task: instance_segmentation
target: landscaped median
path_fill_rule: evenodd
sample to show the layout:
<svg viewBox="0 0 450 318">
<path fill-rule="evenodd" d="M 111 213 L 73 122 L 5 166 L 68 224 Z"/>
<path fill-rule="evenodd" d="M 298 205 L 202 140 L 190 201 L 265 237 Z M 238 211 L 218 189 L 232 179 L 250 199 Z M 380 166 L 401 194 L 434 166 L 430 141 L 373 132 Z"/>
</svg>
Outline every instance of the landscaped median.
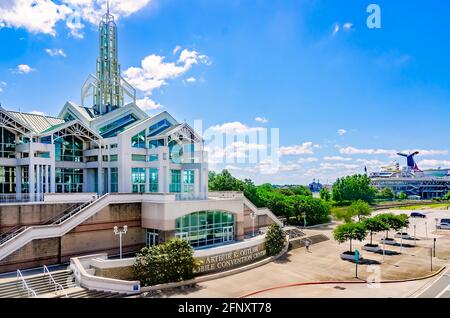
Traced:
<svg viewBox="0 0 450 318">
<path fill-rule="evenodd" d="M 353 285 L 370 284 L 369 282 L 362 280 L 356 280 L 351 281 L 340 281 L 306 282 L 294 283 L 271 287 L 251 292 L 241 296 L 238 298 L 247 298 L 249 297 L 263 294 L 263 293 L 279 289 L 298 287 L 302 286 L 325 285 Z M 420 277 L 408 279 L 398 280 L 387 280 L 378 282 L 376 283 L 383 284 L 388 284 L 403 283 L 415 281 L 425 280 L 436 276 L 443 272 L 446 268 L 446 266 L 443 266 L 436 271 L 428 275 Z"/>
</svg>

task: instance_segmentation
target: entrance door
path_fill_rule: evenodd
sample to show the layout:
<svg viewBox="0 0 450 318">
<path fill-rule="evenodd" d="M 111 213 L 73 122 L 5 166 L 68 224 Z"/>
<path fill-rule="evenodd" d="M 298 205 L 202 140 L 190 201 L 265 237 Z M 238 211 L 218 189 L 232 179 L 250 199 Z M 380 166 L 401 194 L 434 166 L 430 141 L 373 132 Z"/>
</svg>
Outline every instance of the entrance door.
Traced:
<svg viewBox="0 0 450 318">
<path fill-rule="evenodd" d="M 234 240 L 234 227 L 232 226 L 228 226 L 230 227 L 224 227 L 223 230 L 223 242 L 229 242 Z"/>
<path fill-rule="evenodd" d="M 146 242 L 148 247 L 149 247 L 153 246 L 158 245 L 158 240 L 159 234 L 157 233 L 151 232 L 147 232 L 147 242 Z"/>
</svg>

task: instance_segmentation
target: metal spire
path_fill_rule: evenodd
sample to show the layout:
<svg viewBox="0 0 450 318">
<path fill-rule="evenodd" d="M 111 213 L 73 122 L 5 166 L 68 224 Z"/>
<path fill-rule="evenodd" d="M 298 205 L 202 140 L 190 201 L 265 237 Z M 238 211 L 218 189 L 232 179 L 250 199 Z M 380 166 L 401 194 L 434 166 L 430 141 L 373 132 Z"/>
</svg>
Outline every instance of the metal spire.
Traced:
<svg viewBox="0 0 450 318">
<path fill-rule="evenodd" d="M 109 10 L 110 7 L 109 4 L 109 0 L 107 0 L 107 15 L 109 16 L 110 12 L 110 8 Z"/>
</svg>

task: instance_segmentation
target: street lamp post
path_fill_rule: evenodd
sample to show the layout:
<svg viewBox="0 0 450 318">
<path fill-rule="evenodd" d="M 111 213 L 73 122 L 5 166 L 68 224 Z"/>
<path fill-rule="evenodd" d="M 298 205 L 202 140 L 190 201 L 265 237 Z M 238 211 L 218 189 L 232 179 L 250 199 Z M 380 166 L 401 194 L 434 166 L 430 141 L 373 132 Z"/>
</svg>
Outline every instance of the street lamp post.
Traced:
<svg viewBox="0 0 450 318">
<path fill-rule="evenodd" d="M 414 224 L 414 244 L 416 247 L 416 224 Z"/>
<path fill-rule="evenodd" d="M 252 223 L 252 237 L 256 236 L 255 235 L 255 224 L 256 214 L 255 212 L 251 212 L 250 217 L 251 215 Z"/>
<path fill-rule="evenodd" d="M 425 222 L 426 238 L 428 239 L 428 235 L 427 226 L 427 222 Z"/>
<path fill-rule="evenodd" d="M 119 235 L 119 243 L 120 255 L 120 259 L 122 259 L 122 235 L 126 234 L 128 229 L 127 225 L 125 225 L 122 230 L 118 230 L 120 229 L 116 226 L 114 226 L 114 233 L 115 235 Z"/>
</svg>

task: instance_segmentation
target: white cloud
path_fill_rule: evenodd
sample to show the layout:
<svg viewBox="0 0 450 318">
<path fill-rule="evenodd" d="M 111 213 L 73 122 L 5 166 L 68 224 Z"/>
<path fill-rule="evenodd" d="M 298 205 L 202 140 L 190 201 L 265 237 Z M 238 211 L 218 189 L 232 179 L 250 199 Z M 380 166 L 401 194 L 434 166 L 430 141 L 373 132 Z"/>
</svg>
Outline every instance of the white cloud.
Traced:
<svg viewBox="0 0 450 318">
<path fill-rule="evenodd" d="M 306 142 L 301 145 L 296 145 L 284 147 L 280 147 L 279 151 L 281 156 L 292 155 L 315 154 L 313 148 L 317 148 L 319 146 L 312 143 L 314 142 Z"/>
<path fill-rule="evenodd" d="M 189 83 L 195 83 L 197 81 L 195 77 L 190 77 L 186 79 L 186 82 Z"/>
<path fill-rule="evenodd" d="M 265 128 L 259 127 L 250 127 L 240 122 L 236 121 L 237 122 L 231 122 L 213 126 L 212 126 L 207 129 L 213 131 L 211 132 L 216 132 L 224 134 L 244 134 L 253 133 L 259 131 L 261 131 Z"/>
<path fill-rule="evenodd" d="M 352 159 L 352 158 L 337 156 L 328 156 L 324 157 L 324 160 L 327 161 L 351 161 Z"/>
<path fill-rule="evenodd" d="M 0 92 L 3 92 L 4 89 L 7 85 L 7 83 L 2 81 L 0 81 Z"/>
<path fill-rule="evenodd" d="M 353 27 L 353 23 L 349 22 L 345 22 L 347 23 L 344 23 L 343 28 L 345 31 L 350 31 Z"/>
<path fill-rule="evenodd" d="M 55 36 L 57 23 L 65 20 L 71 34 L 77 37 L 82 37 L 81 31 L 84 27 L 83 20 L 96 26 L 101 17 L 106 11 L 106 0 L 100 0 L 7 0 L 0 3 L 0 28 L 4 27 L 13 28 L 23 28 L 32 33 L 42 33 Z M 111 13 L 118 19 L 122 17 L 126 17 L 146 7 L 152 0 L 110 0 Z"/>
<path fill-rule="evenodd" d="M 313 157 L 310 157 L 306 158 L 300 158 L 298 161 L 298 163 L 302 164 L 303 163 L 311 163 L 316 162 L 320 159 Z"/>
<path fill-rule="evenodd" d="M 334 35 L 338 33 L 340 29 L 340 25 L 337 23 L 336 23 L 333 28 L 333 32 L 332 34 Z"/>
<path fill-rule="evenodd" d="M 136 100 L 136 105 L 140 107 L 142 110 L 146 111 L 150 111 L 164 107 L 161 104 L 157 103 L 148 97 L 144 97 L 144 98 Z"/>
<path fill-rule="evenodd" d="M 418 165 L 421 169 L 429 169 L 444 168 L 442 169 L 450 168 L 450 161 L 446 160 L 423 160 L 419 162 Z"/>
<path fill-rule="evenodd" d="M 361 168 L 361 166 L 356 164 L 352 164 L 336 163 L 321 163 L 320 165 L 320 169 L 325 170 L 336 170 L 340 169 L 347 170 L 356 170 Z"/>
<path fill-rule="evenodd" d="M 347 130 L 343 129 L 339 129 L 337 132 L 339 136 L 343 136 L 343 135 L 347 134 Z"/>
<path fill-rule="evenodd" d="M 35 110 L 33 111 L 30 112 L 30 113 L 35 115 L 46 116 L 46 114 L 44 112 Z"/>
<path fill-rule="evenodd" d="M 363 154 L 366 155 L 381 155 L 396 156 L 398 152 L 410 153 L 417 150 L 404 150 L 400 151 L 389 149 L 363 149 L 352 147 L 343 147 L 339 149 L 340 154 L 351 155 Z M 449 150 L 418 150 L 420 155 L 424 156 L 439 155 L 447 155 Z"/>
<path fill-rule="evenodd" d="M 174 55 L 181 50 L 181 46 L 177 45 L 172 52 Z"/>
<path fill-rule="evenodd" d="M 37 70 L 30 67 L 29 65 L 25 64 L 21 64 L 17 66 L 17 67 L 14 71 L 14 73 L 19 74 L 27 74 Z"/>
<path fill-rule="evenodd" d="M 259 116 L 254 119 L 256 120 L 254 121 L 259 122 L 264 124 L 269 122 L 270 121 L 266 118 L 262 117 L 259 117 Z"/>
<path fill-rule="evenodd" d="M 54 57 L 59 56 L 66 57 L 66 54 L 63 49 L 52 49 L 49 48 L 45 49 L 45 51 L 48 55 Z"/>
<path fill-rule="evenodd" d="M 185 48 L 181 53 L 177 62 L 166 62 L 165 57 L 152 54 L 144 58 L 141 62 L 141 67 L 131 67 L 124 71 L 124 77 L 128 82 L 147 96 L 152 94 L 153 90 L 158 89 L 167 84 L 167 80 L 177 78 L 189 71 L 195 64 L 209 64 L 209 60 L 207 56 L 194 51 L 190 51 Z"/>
</svg>

